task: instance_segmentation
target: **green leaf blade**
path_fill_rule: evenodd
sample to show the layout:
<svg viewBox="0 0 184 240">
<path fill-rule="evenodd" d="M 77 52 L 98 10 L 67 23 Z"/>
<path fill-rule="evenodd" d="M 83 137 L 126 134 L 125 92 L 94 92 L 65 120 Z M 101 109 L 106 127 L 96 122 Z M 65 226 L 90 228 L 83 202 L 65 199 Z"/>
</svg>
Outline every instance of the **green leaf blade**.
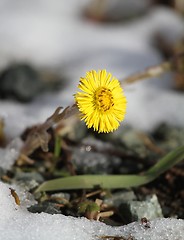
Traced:
<svg viewBox="0 0 184 240">
<path fill-rule="evenodd" d="M 135 187 L 145 184 L 155 179 L 161 174 L 176 164 L 184 159 L 184 146 L 179 147 L 165 156 L 152 167 L 142 175 L 104 175 L 81 175 L 55 179 L 47 181 L 41 184 L 35 192 L 42 191 L 55 191 L 62 190 L 85 189 L 99 188 L 110 189 L 115 189 Z"/>
</svg>

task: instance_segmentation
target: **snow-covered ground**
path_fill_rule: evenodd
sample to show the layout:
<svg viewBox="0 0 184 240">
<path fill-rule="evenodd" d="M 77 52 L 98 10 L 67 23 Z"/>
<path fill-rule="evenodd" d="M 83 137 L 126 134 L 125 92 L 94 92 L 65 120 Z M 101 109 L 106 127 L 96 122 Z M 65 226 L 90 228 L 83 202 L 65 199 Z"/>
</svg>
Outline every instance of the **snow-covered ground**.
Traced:
<svg viewBox="0 0 184 240">
<path fill-rule="evenodd" d="M 38 122 L 42 122 L 59 106 L 66 106 L 72 104 L 75 91 L 80 77 L 85 75 L 86 71 L 93 69 L 97 70 L 105 68 L 119 79 L 123 78 L 134 72 L 140 71 L 149 66 L 163 62 L 160 54 L 152 45 L 152 38 L 154 34 L 159 32 L 170 41 L 174 41 L 184 35 L 184 27 L 183 20 L 174 12 L 165 8 L 153 8 L 145 15 L 138 19 L 126 23 L 112 24 L 100 24 L 81 17 L 81 13 L 90 0 L 69 0 L 65 1 L 53 0 L 34 0 L 30 1 L 22 0 L 0 0 L 0 69 L 12 62 L 27 61 L 38 67 L 53 68 L 67 76 L 68 82 L 67 87 L 56 94 L 45 94 L 38 97 L 31 103 L 24 104 L 8 100 L 0 100 L 0 117 L 4 117 L 6 134 L 11 138 L 18 136 L 27 126 Z M 30 213 L 21 205 L 20 207 L 15 204 L 7 185 L 0 183 L 0 239 L 8 240 L 35 239 L 52 240 L 62 239 L 79 240 L 95 239 L 95 236 L 106 235 L 122 235 L 127 237 L 131 234 L 138 239 L 150 239 L 154 240 L 165 239 L 184 239 L 184 222 L 179 220 L 164 219 L 151 221 L 151 229 L 145 230 L 140 223 L 133 223 L 125 227 L 113 228 L 98 222 L 91 222 L 85 219 L 76 219 L 59 215 L 49 215 L 45 213 L 37 214 Z M 173 90 L 172 76 L 167 74 L 159 78 L 141 82 L 126 87 L 125 92 L 128 100 L 127 115 L 124 124 L 129 124 L 139 129 L 150 130 L 159 123 L 164 121 L 174 125 L 184 126 L 184 95 Z M 9 166 L 0 165 L 5 168 L 11 166 L 17 153 L 18 146 L 12 147 L 12 142 L 6 150 L 0 150 L 1 159 L 9 159 Z"/>
</svg>

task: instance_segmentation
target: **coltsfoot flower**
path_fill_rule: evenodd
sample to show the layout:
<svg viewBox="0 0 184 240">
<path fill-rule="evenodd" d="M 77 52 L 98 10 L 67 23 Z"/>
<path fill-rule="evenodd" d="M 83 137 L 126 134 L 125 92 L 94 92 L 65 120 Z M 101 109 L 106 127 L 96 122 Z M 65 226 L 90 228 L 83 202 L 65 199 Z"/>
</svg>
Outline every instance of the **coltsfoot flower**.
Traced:
<svg viewBox="0 0 184 240">
<path fill-rule="evenodd" d="M 119 82 L 114 76 L 113 78 L 111 73 L 107 73 L 106 70 L 101 70 L 97 72 L 94 70 L 87 72 L 85 78 L 80 78 L 80 83 L 77 87 L 83 92 L 76 92 L 75 97 L 76 103 L 81 113 L 81 119 L 84 120 L 88 128 L 93 127 L 94 130 L 99 132 L 99 133 L 103 132 L 107 133 L 115 130 L 119 127 L 120 123 L 124 118 L 126 111 L 126 105 L 127 101 Z"/>
</svg>

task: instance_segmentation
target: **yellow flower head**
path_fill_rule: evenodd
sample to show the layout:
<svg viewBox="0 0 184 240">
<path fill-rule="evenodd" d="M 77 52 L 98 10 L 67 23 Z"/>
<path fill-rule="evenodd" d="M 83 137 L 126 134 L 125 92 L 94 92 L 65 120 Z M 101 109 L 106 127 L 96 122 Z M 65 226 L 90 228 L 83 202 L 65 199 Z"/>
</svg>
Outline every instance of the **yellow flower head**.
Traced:
<svg viewBox="0 0 184 240">
<path fill-rule="evenodd" d="M 78 87 L 82 92 L 78 92 L 75 95 L 75 99 L 80 112 L 81 112 L 81 119 L 85 121 L 88 128 L 93 127 L 95 131 L 102 132 L 111 132 L 115 130 L 120 126 L 119 122 L 123 120 L 125 115 L 126 109 L 126 98 L 121 87 L 119 82 L 116 78 L 112 77 L 112 74 L 106 72 L 106 70 L 101 70 L 97 72 L 94 70 L 87 72 L 85 78 L 81 78 Z"/>
</svg>

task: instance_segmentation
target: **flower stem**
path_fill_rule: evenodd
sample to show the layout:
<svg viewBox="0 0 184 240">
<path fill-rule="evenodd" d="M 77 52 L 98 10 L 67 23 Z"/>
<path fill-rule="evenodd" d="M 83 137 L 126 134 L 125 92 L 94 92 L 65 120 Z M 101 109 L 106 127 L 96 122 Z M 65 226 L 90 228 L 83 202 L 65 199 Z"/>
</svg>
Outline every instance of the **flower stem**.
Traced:
<svg viewBox="0 0 184 240">
<path fill-rule="evenodd" d="M 121 82 L 122 85 L 130 84 L 138 81 L 159 76 L 164 73 L 171 70 L 172 66 L 173 65 L 169 62 L 163 62 L 163 63 L 158 65 L 147 68 L 143 71 L 129 76 L 123 80 Z"/>
<path fill-rule="evenodd" d="M 178 60 L 184 59 L 184 53 L 180 53 L 180 54 L 174 56 L 168 61 L 166 61 L 158 65 L 152 66 L 147 68 L 143 71 L 142 72 L 136 73 L 127 77 L 127 78 L 121 80 L 121 83 L 123 86 L 129 84 L 142 80 L 151 78 L 159 76 L 164 73 L 170 71 L 178 71 Z"/>
</svg>

